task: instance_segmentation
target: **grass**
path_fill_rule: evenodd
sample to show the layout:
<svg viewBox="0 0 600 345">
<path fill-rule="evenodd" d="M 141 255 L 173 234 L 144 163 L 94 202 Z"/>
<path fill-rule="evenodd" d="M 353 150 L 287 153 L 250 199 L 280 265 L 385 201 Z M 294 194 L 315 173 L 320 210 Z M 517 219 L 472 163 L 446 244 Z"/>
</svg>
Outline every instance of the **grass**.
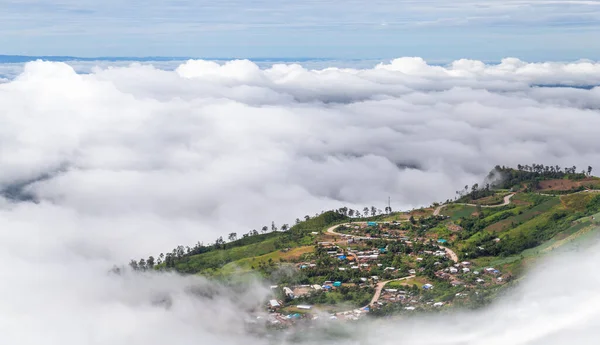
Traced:
<svg viewBox="0 0 600 345">
<path fill-rule="evenodd" d="M 280 250 L 259 256 L 249 257 L 234 261 L 227 264 L 222 268 L 222 272 L 225 274 L 229 273 L 252 270 L 252 267 L 258 267 L 260 263 L 267 264 L 270 258 L 274 262 L 286 261 L 300 258 L 304 254 L 313 252 L 314 248 L 313 246 L 300 246 L 287 251 Z"/>
<path fill-rule="evenodd" d="M 597 194 L 593 193 L 575 193 L 577 194 L 566 195 L 561 197 L 560 199 L 563 204 L 567 209 L 572 210 L 578 212 L 584 211 L 589 203 Z"/>
<path fill-rule="evenodd" d="M 457 220 L 461 218 L 465 218 L 470 216 L 476 211 L 476 207 L 472 206 L 462 205 L 451 204 L 451 205 L 445 207 L 441 210 L 441 214 L 448 216 L 453 220 Z"/>
<path fill-rule="evenodd" d="M 405 288 L 408 286 L 416 285 L 419 287 L 427 283 L 429 283 L 428 279 L 425 277 L 416 277 L 412 278 L 400 281 L 392 281 L 387 283 L 384 287 L 384 289 L 398 289 Z"/>
<path fill-rule="evenodd" d="M 496 193 L 496 194 L 486 197 L 475 200 L 471 200 L 469 203 L 477 204 L 482 205 L 495 205 L 502 204 L 504 200 L 503 201 L 504 197 L 509 193 Z"/>
</svg>

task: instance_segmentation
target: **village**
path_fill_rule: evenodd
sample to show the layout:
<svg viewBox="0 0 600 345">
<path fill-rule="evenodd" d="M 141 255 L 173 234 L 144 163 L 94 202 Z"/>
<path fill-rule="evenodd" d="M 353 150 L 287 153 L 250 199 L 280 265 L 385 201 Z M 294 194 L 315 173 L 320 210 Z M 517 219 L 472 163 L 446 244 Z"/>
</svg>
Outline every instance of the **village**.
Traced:
<svg viewBox="0 0 600 345">
<path fill-rule="evenodd" d="M 271 286 L 272 295 L 265 307 L 270 314 L 267 318 L 272 325 L 287 326 L 302 320 L 358 320 L 369 314 L 377 315 L 389 310 L 409 312 L 420 310 L 430 310 L 464 304 L 486 287 L 504 284 L 511 277 L 492 267 L 475 267 L 470 261 L 459 261 L 457 255 L 446 246 L 448 241 L 441 238 L 434 239 L 426 236 L 415 236 L 416 232 L 400 222 L 359 222 L 334 226 L 318 236 L 321 240 L 316 243 L 314 252 L 306 255 L 293 264 L 298 276 L 295 281 L 284 281 Z M 434 224 L 446 220 L 445 216 L 432 216 L 435 220 L 424 220 L 423 224 Z"/>
</svg>

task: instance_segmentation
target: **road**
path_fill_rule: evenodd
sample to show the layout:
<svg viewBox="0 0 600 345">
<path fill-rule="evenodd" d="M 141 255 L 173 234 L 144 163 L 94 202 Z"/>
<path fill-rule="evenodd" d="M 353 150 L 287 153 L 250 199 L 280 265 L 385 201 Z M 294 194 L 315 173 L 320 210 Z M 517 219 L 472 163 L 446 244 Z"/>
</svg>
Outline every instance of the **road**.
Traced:
<svg viewBox="0 0 600 345">
<path fill-rule="evenodd" d="M 394 281 L 400 281 L 410 279 L 415 277 L 415 275 L 409 275 L 411 276 L 384 281 L 379 282 L 376 286 L 375 292 L 374 295 L 369 304 L 369 306 L 371 306 L 378 301 L 379 298 L 383 289 L 387 283 Z"/>
<path fill-rule="evenodd" d="M 504 197 L 503 202 L 502 204 L 492 205 L 481 205 L 482 208 L 492 208 L 505 206 L 509 204 L 510 203 L 510 199 L 515 195 L 515 192 Z M 474 206 L 474 207 L 478 206 L 477 204 L 461 203 L 453 203 L 449 204 L 446 204 L 438 206 L 434 211 L 433 214 L 435 216 L 439 215 L 442 209 L 447 206 L 450 205 L 455 205 Z"/>
<path fill-rule="evenodd" d="M 381 293 L 386 284 L 393 281 L 400 281 L 410 279 L 415 277 L 415 275 L 411 275 L 406 277 L 388 280 L 379 282 L 376 286 L 374 295 L 373 296 L 369 304 L 361 308 L 357 308 L 352 310 L 343 311 L 334 313 L 334 315 L 338 315 L 348 313 L 352 313 L 356 310 L 362 310 L 373 305 L 377 302 L 381 295 Z"/>
<path fill-rule="evenodd" d="M 355 222 L 353 223 L 348 223 L 340 224 L 330 227 L 326 231 L 328 233 L 336 236 L 340 236 L 345 235 L 335 231 L 336 228 L 343 225 L 362 224 L 366 224 L 366 222 Z M 450 249 L 446 247 L 442 246 L 437 246 L 441 249 L 445 250 L 448 255 L 453 262 L 458 262 L 458 257 L 456 253 Z M 362 236 L 348 235 L 353 238 L 366 240 L 371 239 L 382 239 L 388 241 L 393 241 L 396 239 L 380 238 L 375 238 Z M 411 241 L 405 241 L 406 243 L 411 244 Z"/>
</svg>

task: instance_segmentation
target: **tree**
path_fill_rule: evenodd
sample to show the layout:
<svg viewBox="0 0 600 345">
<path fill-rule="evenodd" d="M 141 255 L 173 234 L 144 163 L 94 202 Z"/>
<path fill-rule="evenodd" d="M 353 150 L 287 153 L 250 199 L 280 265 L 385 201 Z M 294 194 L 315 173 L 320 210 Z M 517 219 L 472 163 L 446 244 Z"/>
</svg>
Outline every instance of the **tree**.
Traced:
<svg viewBox="0 0 600 345">
<path fill-rule="evenodd" d="M 253 237 L 254 236 L 257 236 L 259 234 L 257 230 L 254 229 L 252 232 Z"/>
<path fill-rule="evenodd" d="M 263 232 L 261 233 L 266 233 L 268 231 L 268 227 L 266 226 L 267 225 L 263 226 L 261 230 Z"/>
<path fill-rule="evenodd" d="M 130 267 L 134 270 L 138 270 L 139 268 L 138 264 L 136 260 L 131 260 L 129 264 Z"/>
<path fill-rule="evenodd" d="M 275 232 L 278 229 L 273 220 L 271 226 L 271 231 Z"/>
<path fill-rule="evenodd" d="M 363 212 L 364 216 L 367 217 L 368 217 L 369 211 L 370 210 L 369 207 L 364 207 Z"/>
<path fill-rule="evenodd" d="M 587 171 L 588 176 L 591 176 L 592 170 L 593 168 L 590 166 L 588 166 Z"/>
<path fill-rule="evenodd" d="M 352 209 L 350 209 L 348 210 L 348 214 L 351 218 L 352 217 L 354 216 L 354 212 L 356 212 Z"/>
<path fill-rule="evenodd" d="M 413 216 L 412 214 L 409 219 L 409 222 L 414 225 L 416 222 L 414 217 Z"/>
<path fill-rule="evenodd" d="M 309 215 L 305 215 L 304 217 L 305 221 L 307 221 L 311 218 L 310 217 Z"/>
<path fill-rule="evenodd" d="M 229 241 L 235 241 L 237 238 L 237 233 L 233 232 L 231 233 L 229 233 L 228 237 Z"/>
<path fill-rule="evenodd" d="M 287 231 L 289 227 L 288 224 L 284 224 L 281 226 L 281 230 L 283 231 Z"/>
<path fill-rule="evenodd" d="M 301 221 L 298 217 L 297 219 L 296 217 L 295 224 L 299 224 Z"/>
<path fill-rule="evenodd" d="M 138 265 L 139 269 L 144 270 L 146 269 L 146 261 L 142 258 L 141 258 L 138 263 Z"/>
<path fill-rule="evenodd" d="M 146 262 L 146 265 L 148 269 L 153 269 L 155 264 L 155 260 L 153 256 L 149 256 Z"/>
<path fill-rule="evenodd" d="M 371 206 L 371 216 L 375 216 L 377 213 L 377 208 L 376 210 L 375 206 Z"/>
</svg>

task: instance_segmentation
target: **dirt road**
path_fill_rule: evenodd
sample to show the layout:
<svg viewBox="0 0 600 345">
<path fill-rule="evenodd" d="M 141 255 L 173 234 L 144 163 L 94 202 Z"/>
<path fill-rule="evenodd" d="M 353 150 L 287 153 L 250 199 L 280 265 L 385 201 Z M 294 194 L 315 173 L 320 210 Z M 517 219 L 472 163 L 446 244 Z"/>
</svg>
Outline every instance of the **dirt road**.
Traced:
<svg viewBox="0 0 600 345">
<path fill-rule="evenodd" d="M 505 206 L 509 204 L 510 203 L 510 199 L 515 195 L 515 192 L 504 197 L 503 202 L 502 204 L 492 205 L 481 205 L 482 208 L 492 208 Z M 449 204 L 446 204 L 438 206 L 434 211 L 433 214 L 435 216 L 439 215 L 442 209 L 447 206 L 450 205 L 455 205 L 474 206 L 474 207 L 478 206 L 477 204 L 461 203 L 453 203 Z"/>
<path fill-rule="evenodd" d="M 376 287 L 374 295 L 369 304 L 369 306 L 371 306 L 378 301 L 379 298 L 383 289 L 387 283 L 394 281 L 400 281 L 410 279 L 415 277 L 415 275 L 409 275 L 411 276 L 384 281 L 379 282 L 376 286 Z"/>
</svg>

